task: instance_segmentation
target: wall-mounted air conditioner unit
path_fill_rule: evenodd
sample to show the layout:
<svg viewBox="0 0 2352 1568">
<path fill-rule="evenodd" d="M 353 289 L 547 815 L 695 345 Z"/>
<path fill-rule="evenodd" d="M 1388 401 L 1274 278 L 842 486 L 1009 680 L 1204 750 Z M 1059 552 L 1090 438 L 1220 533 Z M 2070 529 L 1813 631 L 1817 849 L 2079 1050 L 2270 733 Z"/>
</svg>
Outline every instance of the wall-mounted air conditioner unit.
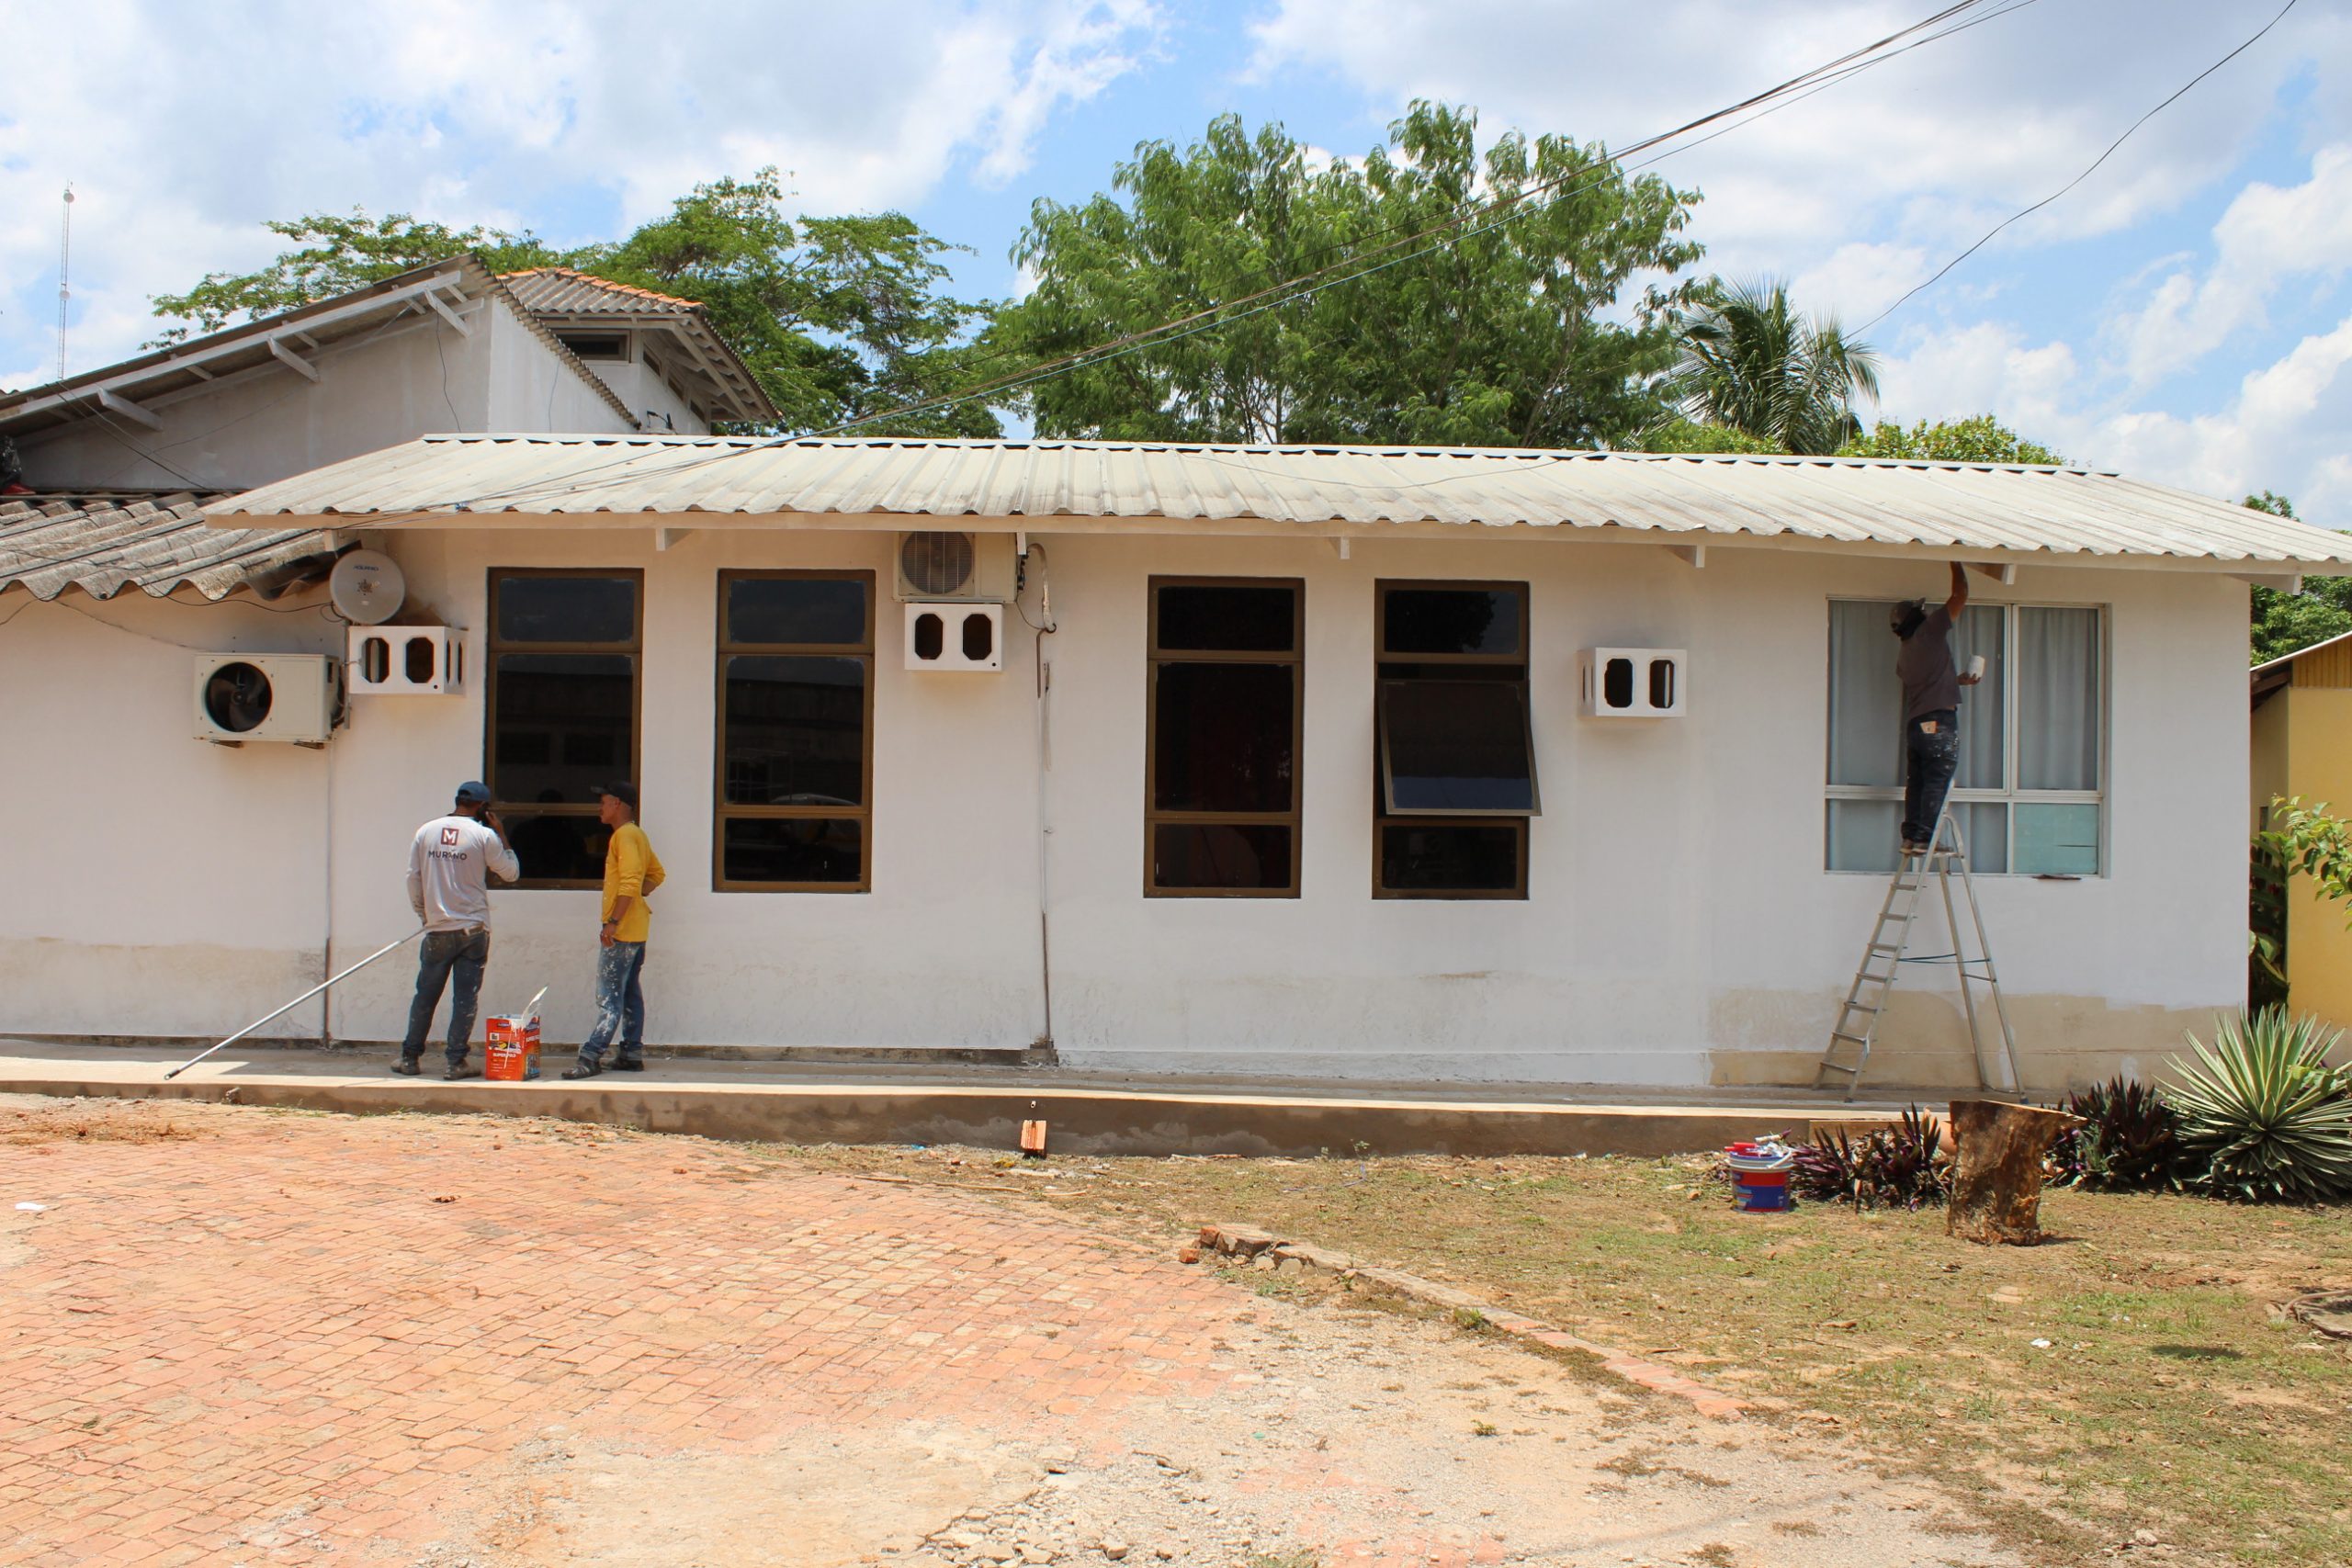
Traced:
<svg viewBox="0 0 2352 1568">
<path fill-rule="evenodd" d="M 1578 660 L 1579 704 L 1583 716 L 1601 718 L 1659 718 L 1682 716 L 1686 710 L 1688 651 L 1682 649 L 1613 648 L 1583 649 Z"/>
<path fill-rule="evenodd" d="M 998 603 L 910 603 L 906 604 L 905 663 L 908 669 L 916 671 L 978 672 L 997 671 L 1002 669 L 1003 606 Z"/>
<path fill-rule="evenodd" d="M 427 695 L 460 694 L 463 689 L 463 632 L 460 627 L 377 625 L 350 626 L 348 639 L 348 689 L 352 694 Z"/>
<path fill-rule="evenodd" d="M 943 531 L 901 534 L 899 539 L 894 575 L 894 595 L 903 602 L 1011 602 L 1015 591 L 1015 540 L 1011 535 Z"/>
<path fill-rule="evenodd" d="M 343 662 L 330 655 L 228 653 L 198 655 L 193 663 L 193 736 L 214 743 L 287 742 L 316 746 L 327 742 L 345 706 Z"/>
</svg>

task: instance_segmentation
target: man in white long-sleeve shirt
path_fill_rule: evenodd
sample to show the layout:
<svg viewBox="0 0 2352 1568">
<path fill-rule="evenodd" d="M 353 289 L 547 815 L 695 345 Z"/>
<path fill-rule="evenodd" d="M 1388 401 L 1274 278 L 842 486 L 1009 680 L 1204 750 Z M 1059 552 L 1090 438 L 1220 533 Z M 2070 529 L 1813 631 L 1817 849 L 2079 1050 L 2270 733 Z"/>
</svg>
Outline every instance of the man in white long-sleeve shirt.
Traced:
<svg viewBox="0 0 2352 1568">
<path fill-rule="evenodd" d="M 470 781 L 458 786 L 452 813 L 424 824 L 413 843 L 407 875 L 409 898 L 425 930 L 414 997 L 395 1073 L 414 1077 L 446 984 L 455 976 L 447 1043 L 447 1078 L 453 1080 L 479 1076 L 468 1064 L 469 1046 L 489 950 L 488 872 L 510 881 L 519 878 L 520 867 L 500 820 L 490 808 L 491 794 L 485 784 Z"/>
</svg>

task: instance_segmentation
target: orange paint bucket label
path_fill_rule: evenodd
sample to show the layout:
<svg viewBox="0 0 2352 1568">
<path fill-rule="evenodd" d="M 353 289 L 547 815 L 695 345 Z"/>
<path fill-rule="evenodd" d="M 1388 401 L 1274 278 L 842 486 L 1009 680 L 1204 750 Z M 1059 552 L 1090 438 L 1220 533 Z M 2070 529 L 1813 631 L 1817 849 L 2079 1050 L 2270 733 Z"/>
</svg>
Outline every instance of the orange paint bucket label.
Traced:
<svg viewBox="0 0 2352 1568">
<path fill-rule="evenodd" d="M 484 1076 L 488 1080 L 514 1082 L 537 1077 L 540 1043 L 540 1021 L 536 1014 L 521 1015 L 494 1015 L 486 1019 Z"/>
</svg>

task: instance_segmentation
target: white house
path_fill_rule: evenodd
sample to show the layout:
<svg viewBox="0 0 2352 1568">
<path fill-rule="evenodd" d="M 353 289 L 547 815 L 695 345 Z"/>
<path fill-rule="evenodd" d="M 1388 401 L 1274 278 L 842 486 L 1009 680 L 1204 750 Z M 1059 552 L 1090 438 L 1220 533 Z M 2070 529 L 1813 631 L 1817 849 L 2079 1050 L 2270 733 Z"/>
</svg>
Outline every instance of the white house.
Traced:
<svg viewBox="0 0 2352 1568">
<path fill-rule="evenodd" d="M 666 864 L 647 978 L 653 1046 L 1019 1046 L 1045 1041 L 1072 1066 L 1390 1079 L 1740 1086 L 1810 1083 L 1893 864 L 1898 780 L 1888 601 L 1944 591 L 1949 558 L 1980 567 L 1960 651 L 1989 660 L 1969 713 L 1960 801 L 2030 1085 L 2046 1089 L 2154 1063 L 2244 994 L 2246 583 L 2352 558 L 2339 536 L 2207 499 L 2073 468 L 1536 452 L 720 438 L 605 430 L 432 434 L 323 465 L 206 506 L 218 553 L 373 544 L 401 566 L 407 626 L 454 627 L 465 673 L 454 693 L 357 696 L 323 746 L 214 745 L 191 738 L 191 651 L 343 650 L 316 586 L 193 602 L 0 604 L 6 792 L 48 823 L 18 870 L 41 895 L 0 906 L 0 1031 L 68 1036 L 201 1036 L 235 1028 L 408 928 L 400 873 L 410 833 L 467 776 L 488 779 L 519 840 L 526 880 L 496 895 L 491 1007 L 549 986 L 549 1037 L 576 1040 L 587 1022 L 598 853 L 590 785 L 628 773 Z M 1954 992 L 1906 979 L 1871 1062 L 1874 1084 L 1974 1084 Z M 382 1043 L 399 1034 L 409 976 L 390 962 L 352 980 L 289 1035 Z"/>
</svg>

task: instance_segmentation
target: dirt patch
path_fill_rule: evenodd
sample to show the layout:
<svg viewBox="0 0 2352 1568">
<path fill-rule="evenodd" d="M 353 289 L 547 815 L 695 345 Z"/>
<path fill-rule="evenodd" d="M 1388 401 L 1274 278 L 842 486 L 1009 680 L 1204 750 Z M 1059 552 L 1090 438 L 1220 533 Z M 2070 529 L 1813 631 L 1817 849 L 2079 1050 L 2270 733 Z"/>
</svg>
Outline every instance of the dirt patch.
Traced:
<svg viewBox="0 0 2352 1568">
<path fill-rule="evenodd" d="M 137 1100 L 75 1100 L 40 1102 L 0 1114 L 0 1145 L 32 1146 L 74 1142 L 151 1143 L 210 1135 L 185 1108 Z"/>
</svg>

